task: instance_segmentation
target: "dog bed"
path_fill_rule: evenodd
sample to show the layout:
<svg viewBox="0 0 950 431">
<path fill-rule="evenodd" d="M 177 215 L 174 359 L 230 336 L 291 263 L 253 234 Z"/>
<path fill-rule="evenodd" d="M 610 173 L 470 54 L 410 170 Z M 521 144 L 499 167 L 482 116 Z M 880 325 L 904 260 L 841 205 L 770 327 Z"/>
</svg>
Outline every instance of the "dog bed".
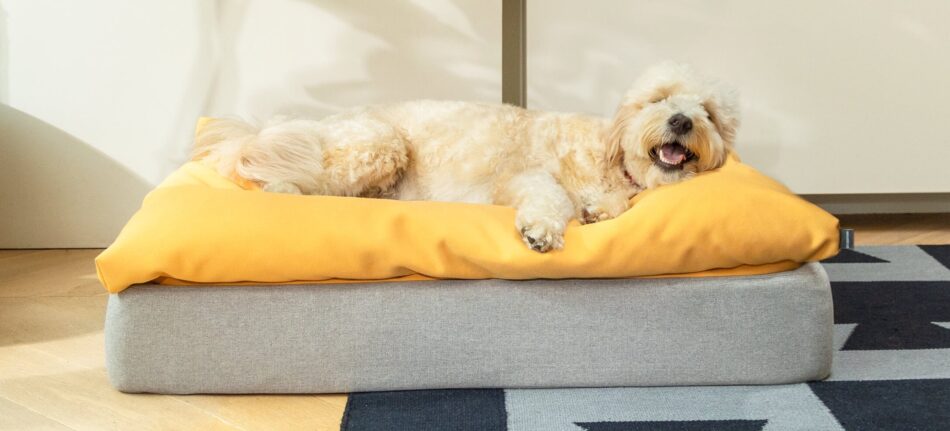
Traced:
<svg viewBox="0 0 950 431">
<path fill-rule="evenodd" d="M 824 378 L 831 363 L 831 300 L 827 277 L 815 262 L 838 253 L 838 220 L 731 156 L 724 166 L 681 183 L 643 192 L 632 200 L 632 208 L 616 219 L 583 226 L 573 223 L 565 231 L 565 249 L 542 254 L 526 248 L 514 227 L 514 210 L 499 206 L 273 194 L 222 176 L 197 161 L 185 165 L 150 193 L 114 243 L 95 260 L 99 278 L 110 293 L 106 324 L 107 368 L 113 384 L 122 391 L 173 393 L 285 393 L 469 387 L 526 387 L 783 383 Z"/>
<path fill-rule="evenodd" d="M 201 287 L 140 285 L 110 296 L 105 330 L 108 373 L 114 387 L 127 392 L 185 393 L 321 393 L 435 388 L 775 384 L 822 379 L 829 374 L 832 349 L 832 306 L 829 282 L 820 264 L 810 263 L 792 271 L 756 276 L 584 280 L 441 280 L 391 283 Z"/>
</svg>

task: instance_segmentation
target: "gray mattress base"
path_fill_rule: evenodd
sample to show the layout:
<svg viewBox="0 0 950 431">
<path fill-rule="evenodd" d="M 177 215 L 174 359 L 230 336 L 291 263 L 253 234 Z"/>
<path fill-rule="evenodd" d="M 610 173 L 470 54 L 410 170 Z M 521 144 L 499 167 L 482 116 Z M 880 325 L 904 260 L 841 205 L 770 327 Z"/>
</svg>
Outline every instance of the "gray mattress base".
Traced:
<svg viewBox="0 0 950 431">
<path fill-rule="evenodd" d="M 821 266 L 813 262 L 793 271 L 761 276 L 702 278 L 507 281 L 503 280 L 450 280 L 395 283 L 209 287 L 139 285 L 109 297 L 105 332 L 108 374 L 113 385 L 121 391 L 164 393 L 325 393 L 438 388 L 508 388 L 772 384 L 824 379 L 829 374 L 832 356 L 832 300 L 828 278 Z"/>
</svg>

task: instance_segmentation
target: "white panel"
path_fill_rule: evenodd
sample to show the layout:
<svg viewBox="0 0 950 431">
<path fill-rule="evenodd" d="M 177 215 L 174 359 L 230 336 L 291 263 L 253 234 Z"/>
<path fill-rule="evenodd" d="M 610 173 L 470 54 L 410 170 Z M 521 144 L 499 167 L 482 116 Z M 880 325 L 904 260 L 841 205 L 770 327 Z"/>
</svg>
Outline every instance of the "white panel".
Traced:
<svg viewBox="0 0 950 431">
<path fill-rule="evenodd" d="M 208 109 L 208 114 L 235 114 L 263 117 L 279 114 L 301 114 L 321 116 L 352 106 L 423 98 L 476 100 L 499 102 L 501 97 L 501 0 L 452 2 L 447 0 L 392 1 L 342 1 L 252 0 L 239 7 L 227 2 L 222 9 L 232 22 L 222 27 L 220 72 L 214 102 Z"/>
<path fill-rule="evenodd" d="M 607 0 L 584 2 L 565 0 L 530 0 L 528 4 L 528 65 L 529 107 L 610 115 L 624 90 L 648 64 L 667 59 L 688 62 L 737 86 L 743 95 L 744 123 L 739 135 L 738 150 L 745 161 L 782 181 L 799 193 L 871 193 L 950 192 L 950 139 L 946 129 L 950 115 L 950 31 L 950 3 L 939 0 L 904 2 L 878 0 L 858 2 L 841 0 L 773 2 L 746 0 L 720 1 L 692 0 Z"/>
</svg>

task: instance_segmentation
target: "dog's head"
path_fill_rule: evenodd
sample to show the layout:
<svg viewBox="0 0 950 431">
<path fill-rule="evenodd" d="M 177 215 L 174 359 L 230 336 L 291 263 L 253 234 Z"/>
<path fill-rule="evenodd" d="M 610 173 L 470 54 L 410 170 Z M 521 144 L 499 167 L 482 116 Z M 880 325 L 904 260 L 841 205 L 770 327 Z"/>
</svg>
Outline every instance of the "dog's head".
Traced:
<svg viewBox="0 0 950 431">
<path fill-rule="evenodd" d="M 620 163 L 629 175 L 643 187 L 650 188 L 679 181 L 696 173 L 716 168 L 722 165 L 733 145 L 739 121 L 735 92 L 714 81 L 700 76 L 687 66 L 673 63 L 663 63 L 649 69 L 626 94 L 607 134 L 607 159 Z"/>
</svg>

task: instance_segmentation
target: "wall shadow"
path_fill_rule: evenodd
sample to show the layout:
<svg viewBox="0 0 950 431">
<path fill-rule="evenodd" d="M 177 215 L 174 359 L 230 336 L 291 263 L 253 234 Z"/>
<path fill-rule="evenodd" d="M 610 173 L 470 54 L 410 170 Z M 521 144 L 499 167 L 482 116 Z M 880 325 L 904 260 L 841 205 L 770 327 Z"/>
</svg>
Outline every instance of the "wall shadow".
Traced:
<svg viewBox="0 0 950 431">
<path fill-rule="evenodd" d="M 147 181 L 83 141 L 37 118 L 4 104 L 0 104 L 0 160 L 4 161 L 0 174 L 0 240 L 0 248 L 99 248 L 110 244 L 128 219 L 137 209 L 145 194 L 152 188 Z"/>
<path fill-rule="evenodd" d="M 166 141 L 169 149 L 163 167 L 163 172 L 171 172 L 190 159 L 195 125 L 197 118 L 216 112 L 215 106 L 233 106 L 237 97 L 238 75 L 235 65 L 237 61 L 236 42 L 244 23 L 248 0 L 214 0 L 194 3 L 197 18 L 195 22 L 197 26 L 194 57 L 190 65 L 186 87 L 182 93 L 182 100 Z"/>
<path fill-rule="evenodd" d="M 500 11 L 497 17 L 481 0 L 456 0 L 451 3 L 465 25 L 459 26 L 448 23 L 425 8 L 407 1 L 378 2 L 321 0 L 299 0 L 336 17 L 364 35 L 370 35 L 385 43 L 363 55 L 365 77 L 314 84 L 314 78 L 325 76 L 337 66 L 305 70 L 289 78 L 304 88 L 312 103 L 282 106 L 283 113 L 322 116 L 353 106 L 419 99 L 444 99 L 501 102 L 501 78 Z M 359 37 L 357 33 L 351 36 L 343 36 L 338 42 L 338 46 L 351 46 L 348 37 Z M 346 53 L 334 53 L 343 57 Z"/>
</svg>

